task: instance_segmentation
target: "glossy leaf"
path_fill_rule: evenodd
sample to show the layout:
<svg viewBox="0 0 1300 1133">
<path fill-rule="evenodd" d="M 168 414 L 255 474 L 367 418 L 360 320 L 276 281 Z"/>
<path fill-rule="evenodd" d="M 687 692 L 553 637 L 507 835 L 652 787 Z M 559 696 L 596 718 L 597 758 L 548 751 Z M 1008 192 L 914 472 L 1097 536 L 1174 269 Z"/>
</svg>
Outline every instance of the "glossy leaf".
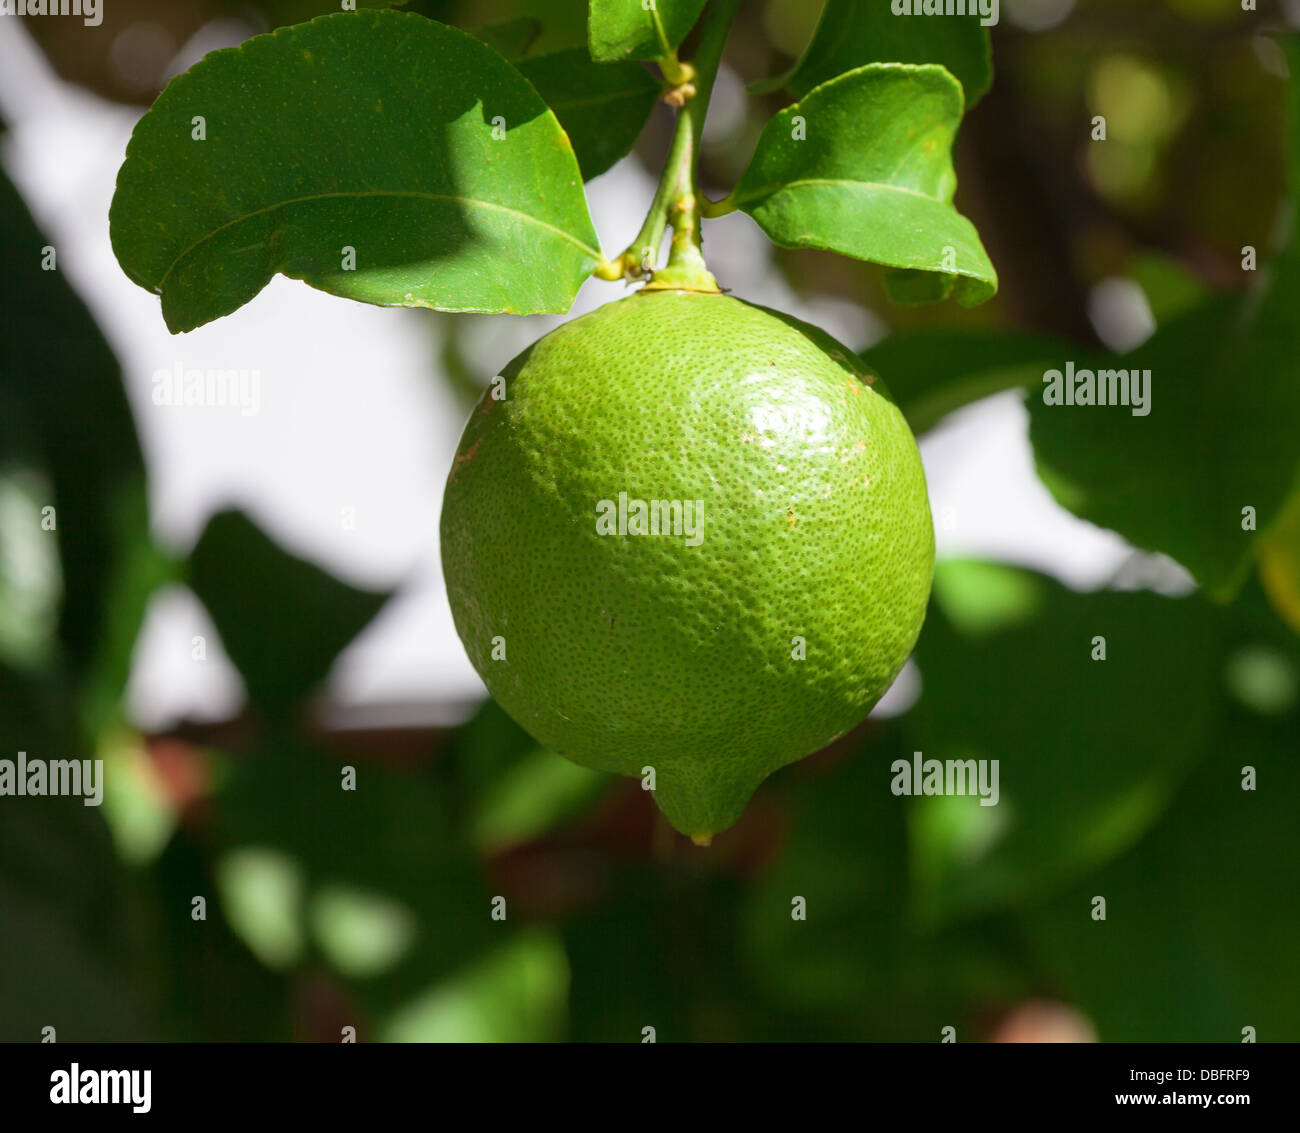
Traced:
<svg viewBox="0 0 1300 1133">
<path fill-rule="evenodd" d="M 565 311 L 599 255 L 575 160 L 559 124 L 527 82 L 493 50 L 466 33 L 410 13 L 362 11 L 334 14 L 214 53 L 172 82 L 134 130 L 110 213 L 113 250 L 133 281 L 161 295 L 164 315 L 173 332 L 191 329 L 248 303 L 278 271 L 332 293 L 375 304 L 464 311 L 526 313 Z M 201 118 L 206 140 L 194 139 Z"/>
<path fill-rule="evenodd" d="M 996 273 L 973 226 L 951 206 L 957 180 L 949 153 L 962 116 L 961 92 L 955 80 L 940 67 L 881 64 L 861 68 L 817 87 L 806 98 L 776 115 L 764 128 L 750 163 L 730 201 L 751 215 L 775 242 L 785 247 L 825 249 L 894 268 L 933 274 L 946 281 L 944 287 L 966 307 L 982 303 L 996 292 Z"/>
<path fill-rule="evenodd" d="M 988 90 L 992 81 L 991 45 L 988 31 L 975 16 L 937 17 L 911 14 L 895 15 L 890 0 L 829 0 L 808 49 L 789 74 L 767 86 L 785 85 L 797 98 L 838 75 L 870 63 L 891 62 L 941 65 L 957 78 L 963 88 L 965 107 L 969 110 Z"/>
<path fill-rule="evenodd" d="M 647 69 L 633 62 L 594 64 L 583 50 L 574 49 L 523 59 L 516 65 L 552 110 L 570 139 L 584 179 L 589 179 L 605 171 L 631 150 L 658 98 L 661 86 Z"/>
<path fill-rule="evenodd" d="M 284 552 L 241 512 L 221 512 L 210 521 L 189 558 L 190 585 L 211 614 L 225 649 L 243 677 L 250 701 L 270 716 L 282 717 L 325 678 L 337 655 L 376 614 L 389 595 L 354 589 L 316 566 Z"/>
<path fill-rule="evenodd" d="M 590 57 L 600 63 L 622 60 L 651 60 L 667 54 L 678 46 L 697 21 L 706 0 L 657 0 L 647 8 L 643 0 L 590 0 L 588 34 Z"/>
</svg>

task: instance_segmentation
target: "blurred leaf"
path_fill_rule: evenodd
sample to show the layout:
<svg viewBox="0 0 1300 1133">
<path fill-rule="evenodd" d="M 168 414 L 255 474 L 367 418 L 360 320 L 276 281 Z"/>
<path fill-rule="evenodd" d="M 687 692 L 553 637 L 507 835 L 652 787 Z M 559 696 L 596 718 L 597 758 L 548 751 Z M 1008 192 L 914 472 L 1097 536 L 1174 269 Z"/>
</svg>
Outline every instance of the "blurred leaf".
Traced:
<svg viewBox="0 0 1300 1133">
<path fill-rule="evenodd" d="M 1031 434 L 1040 473 L 1060 502 L 1086 520 L 1112 528 L 1140 547 L 1165 552 L 1186 566 L 1215 598 L 1231 597 L 1246 575 L 1260 536 L 1244 527 L 1245 508 L 1252 508 L 1261 533 L 1277 522 L 1300 467 L 1300 326 L 1294 316 L 1300 301 L 1300 213 L 1293 198 L 1290 240 L 1271 265 L 1264 288 L 1241 301 L 1218 295 L 1166 325 L 1125 360 L 1078 360 L 1079 367 L 1151 370 L 1150 415 L 1136 416 L 1125 406 L 1047 406 L 1041 397 L 1030 397 Z M 1287 40 L 1292 72 L 1289 148 L 1293 165 L 1300 163 L 1300 39 Z M 1290 189 L 1300 192 L 1300 179 Z"/>
<path fill-rule="evenodd" d="M 1296 632 L 1300 634 L 1300 486 L 1290 496 L 1280 519 L 1261 543 L 1259 549 L 1259 572 L 1267 594 L 1277 612 Z"/>
<path fill-rule="evenodd" d="M 799 1037 L 798 1022 L 761 998 L 740 961 L 739 911 L 744 890 L 732 879 L 708 872 L 711 861 L 687 858 L 662 869 L 627 868 L 611 877 L 607 895 L 597 904 L 565 923 L 563 931 L 571 970 L 570 1041 L 637 1043 L 645 1041 L 644 1028 L 654 1027 L 656 1042 L 788 1040 Z"/>
<path fill-rule="evenodd" d="M 286 968 L 299 960 L 304 946 L 302 879 L 294 861 L 284 854 L 250 846 L 227 854 L 215 863 L 215 876 L 225 914 L 232 928 L 265 966 L 276 969 Z"/>
<path fill-rule="evenodd" d="M 558 123 L 533 90 L 497 53 L 466 33 L 412 14 L 362 10 L 326 16 L 213 53 L 171 83 L 133 131 L 110 214 L 113 249 L 130 279 L 161 296 L 164 316 L 173 332 L 189 330 L 237 309 L 256 295 L 278 271 L 331 293 L 379 305 L 522 314 L 564 311 L 600 257 L 575 162 Z M 309 108 L 295 114 L 267 113 L 267 105 Z M 198 115 L 206 121 L 206 140 L 191 137 Z"/>
<path fill-rule="evenodd" d="M 516 64 L 551 109 L 571 141 L 584 181 L 606 171 L 632 148 L 658 98 L 661 85 L 647 69 L 633 62 L 602 64 L 592 62 L 581 48 L 523 59 Z"/>
<path fill-rule="evenodd" d="M 372 1014 L 381 1015 L 427 987 L 429 980 L 446 974 L 488 945 L 503 927 L 491 919 L 491 896 L 449 802 L 451 792 L 424 768 L 397 771 L 370 760 L 346 760 L 301 742 L 283 741 L 232 759 L 232 773 L 214 800 L 217 844 L 229 850 L 253 848 L 282 855 L 292 863 L 308 908 L 344 893 L 389 911 L 383 921 L 404 935 L 386 965 L 356 965 L 345 955 L 341 973 L 358 981 L 355 990 Z M 327 955 L 338 959 L 339 934 L 326 931 Z M 355 789 L 344 789 L 343 767 L 355 766 Z M 372 939 L 367 954 L 376 955 Z"/>
<path fill-rule="evenodd" d="M 379 1027 L 380 1041 L 411 1042 L 491 1043 L 556 1041 L 563 1037 L 567 967 L 563 949 L 553 932 L 536 926 L 517 935 L 440 984 L 393 1012 Z"/>
<path fill-rule="evenodd" d="M 824 1009 L 887 997 L 907 949 L 908 874 L 906 833 L 902 803 L 889 793 L 889 742 L 879 747 L 863 747 L 818 780 L 804 784 L 796 799 L 796 827 L 784 855 L 747 895 L 742 911 L 741 938 L 765 984 L 785 1002 Z M 806 903 L 806 920 L 793 918 L 795 898 Z"/>
<path fill-rule="evenodd" d="M 1300 810 L 1300 764 L 1295 757 L 1300 720 L 1294 711 L 1284 720 L 1239 716 L 1230 721 L 1208 759 L 1165 812 L 1163 820 L 1129 853 L 1029 914 L 1032 943 L 1063 989 L 1095 1019 L 1103 1042 L 1240 1042 L 1246 1026 L 1255 1028 L 1259 1042 L 1300 1041 L 1300 984 L 1294 979 L 1295 941 L 1300 934 L 1300 857 L 1294 852 L 1295 819 Z M 1257 770 L 1257 790 L 1242 790 L 1242 767 L 1249 765 Z M 1093 897 L 1106 899 L 1106 920 L 1092 920 Z"/>
<path fill-rule="evenodd" d="M 1190 768 L 1207 753 L 1221 698 L 1221 614 L 1201 598 L 1168 599 L 1147 592 L 1076 594 L 1045 577 L 1007 567 L 947 561 L 936 570 L 935 600 L 916 655 L 925 693 L 907 722 L 911 748 L 926 759 L 999 761 L 998 804 L 984 807 L 976 796 L 919 798 L 913 813 L 919 908 L 923 915 L 940 920 L 1003 908 L 1069 882 L 1130 847 L 1160 815 Z M 998 571 L 1038 591 L 1031 603 L 1020 599 L 1020 615 L 959 629 L 948 611 L 953 591 L 967 608 L 981 591 L 964 592 L 968 583 L 988 587 Z M 1105 660 L 1093 659 L 1099 637 L 1104 638 Z"/>
<path fill-rule="evenodd" d="M 853 71 L 816 88 L 801 101 L 777 114 L 764 128 L 749 165 L 729 201 L 750 214 L 774 242 L 784 247 L 825 249 L 891 267 L 942 275 L 951 284 L 944 287 L 966 307 L 983 303 L 995 293 L 998 279 L 974 227 L 950 205 L 957 185 L 950 150 L 962 113 L 960 90 L 950 74 L 934 66 L 873 65 Z"/>
<path fill-rule="evenodd" d="M 934 427 L 945 415 L 990 395 L 1012 388 L 1038 388 L 1044 370 L 1059 364 L 1069 346 L 1044 337 L 997 331 L 934 330 L 897 332 L 862 354 L 864 361 L 881 375 L 916 434 Z"/>
<path fill-rule="evenodd" d="M 531 756 L 537 747 L 536 741 L 522 728 L 491 698 L 484 700 L 475 714 L 456 730 L 449 746 L 448 759 L 454 763 L 466 794 L 472 799 L 477 799 L 494 790 L 502 778 L 508 776 Z"/>
<path fill-rule="evenodd" d="M 537 38 L 543 28 L 539 20 L 524 17 L 504 21 L 475 29 L 471 33 L 482 42 L 491 47 L 506 59 L 513 61 L 524 55 Z"/>
<path fill-rule="evenodd" d="M 11 182 L 0 175 L 0 308 L 6 312 L 6 329 L 0 343 L 0 470 L 13 475 L 28 469 L 23 481 L 34 490 L 49 492 L 31 501 L 38 509 L 36 528 L 15 537 L 14 549 L 33 538 L 48 541 L 52 552 L 57 548 L 62 588 L 57 631 L 67 672 L 86 692 L 85 704 L 91 718 L 101 718 L 124 686 L 130 651 L 150 591 L 167 570 L 149 538 L 143 461 L 116 360 L 93 319 L 60 270 L 44 270 L 48 251 L 56 257 L 60 252 L 40 233 Z M 40 526 L 48 518 L 55 524 L 51 531 Z"/>
<path fill-rule="evenodd" d="M 667 54 L 678 46 L 697 21 L 704 7 L 705 0 L 658 0 L 647 7 L 641 0 L 589 0 L 588 46 L 591 58 L 598 62 L 611 62 L 621 60 L 651 60 Z"/>
<path fill-rule="evenodd" d="M 287 1041 L 292 1037 L 290 985 L 284 975 L 266 968 L 236 933 L 226 917 L 211 856 L 212 848 L 183 827 L 170 841 L 149 874 L 157 906 L 152 949 L 139 958 L 142 968 L 150 973 L 151 988 L 167 1007 L 177 1038 L 187 1041 Z M 193 919 L 195 897 L 205 897 L 206 920 Z"/>
<path fill-rule="evenodd" d="M 358 590 L 343 583 L 316 566 L 282 551 L 241 512 L 222 512 L 211 519 L 195 547 L 189 563 L 190 584 L 211 615 L 225 649 L 243 677 L 250 701 L 270 717 L 284 718 L 326 677 L 338 654 L 376 614 L 389 595 Z"/>
<path fill-rule="evenodd" d="M 908 820 L 911 801 L 891 795 L 891 762 L 907 753 L 900 731 L 892 729 L 877 734 L 830 768 L 815 770 L 793 790 L 795 826 L 783 855 L 746 893 L 740 916 L 740 936 L 748 968 L 754 972 L 765 999 L 806 1015 L 814 1034 L 861 1041 L 938 1041 L 943 1026 L 961 1024 L 966 1000 L 1018 993 L 1022 988 L 1007 964 L 1005 945 L 980 927 L 937 933 L 915 916 L 908 853 Z M 794 918 L 795 898 L 804 900 L 804 919 Z"/>
<path fill-rule="evenodd" d="M 1042 394 L 1030 394 L 1031 437 L 1040 474 L 1060 503 L 1088 521 L 1113 529 L 1141 548 L 1165 552 L 1187 567 L 1215 598 L 1230 597 L 1246 575 L 1259 535 L 1244 528 L 1245 507 L 1254 508 L 1260 531 L 1275 523 L 1300 464 L 1294 438 L 1300 434 L 1300 339 L 1291 310 L 1300 297 L 1300 251 L 1296 249 L 1279 265 L 1274 287 L 1254 312 L 1223 296 L 1160 328 L 1149 341 L 1125 358 L 1080 357 L 1075 370 L 1105 371 L 1150 371 L 1148 414 L 1136 417 L 1127 405 L 1046 405 Z"/>
<path fill-rule="evenodd" d="M 485 852 L 497 852 L 508 846 L 540 836 L 586 807 L 611 784 L 609 776 L 577 765 L 547 749 L 539 747 L 495 782 L 479 802 L 473 823 L 475 843 Z"/>
<path fill-rule="evenodd" d="M 158 1037 L 156 1025 L 131 975 L 131 946 L 126 889 L 101 812 L 81 797 L 0 795 L 0 1042 L 39 1042 L 44 1026 L 55 1027 L 58 1041 L 140 1041 Z M 93 758 L 78 737 L 72 714 L 58 688 L 0 665 L 0 759 L 16 761 L 22 751 L 32 760 Z"/>
<path fill-rule="evenodd" d="M 761 91 L 786 86 L 797 98 L 840 74 L 870 63 L 940 64 L 956 77 L 963 88 L 965 109 L 972 107 L 990 87 L 992 80 L 992 60 L 989 33 L 976 16 L 939 18 L 894 14 L 888 0 L 828 0 L 810 46 L 789 74 L 758 86 Z"/>
<path fill-rule="evenodd" d="M 407 12 L 416 14 L 445 23 L 453 22 L 456 6 L 456 0 L 393 0 L 369 0 L 360 7 L 391 7 L 400 12 Z M 491 27 L 478 29 L 472 32 L 476 37 L 484 38 L 483 33 L 490 31 Z M 278 4 L 301 2 L 301 0 L 269 0 Z M 281 22 L 301 22 L 297 19 L 287 19 Z"/>
<path fill-rule="evenodd" d="M 591 805 L 614 781 L 609 776 L 580 767 L 539 745 L 492 700 L 488 698 L 473 717 L 457 730 L 443 758 L 453 766 L 468 815 L 471 838 L 480 852 L 491 854 L 543 835 Z"/>
<path fill-rule="evenodd" d="M 392 967 L 407 953 L 418 931 L 417 919 L 404 905 L 388 898 L 351 887 L 326 885 L 317 892 L 311 904 L 310 915 L 314 940 L 336 971 L 352 978 L 362 978 L 378 974 Z"/>
<path fill-rule="evenodd" d="M 1174 258 L 1155 251 L 1143 251 L 1136 256 L 1126 272 L 1142 289 L 1157 325 L 1173 320 L 1201 305 L 1211 294 L 1204 283 Z"/>
<path fill-rule="evenodd" d="M 51 494 L 46 480 L 32 469 L 14 465 L 8 468 L 0 467 L 0 661 L 26 671 L 36 671 L 51 663 L 55 650 L 57 626 L 62 591 L 57 536 L 41 529 L 41 507 Z"/>
</svg>

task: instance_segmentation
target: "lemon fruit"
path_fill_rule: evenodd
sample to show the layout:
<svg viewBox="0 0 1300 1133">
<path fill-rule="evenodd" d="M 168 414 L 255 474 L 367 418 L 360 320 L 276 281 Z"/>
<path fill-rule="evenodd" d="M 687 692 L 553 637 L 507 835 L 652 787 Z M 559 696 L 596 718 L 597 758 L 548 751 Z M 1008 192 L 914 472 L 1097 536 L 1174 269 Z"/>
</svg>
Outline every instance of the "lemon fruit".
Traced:
<svg viewBox="0 0 1300 1133">
<path fill-rule="evenodd" d="M 664 290 L 639 293 L 577 318 L 540 339 L 511 362 L 472 412 L 447 481 L 441 523 L 442 563 L 455 624 L 474 666 L 500 705 L 542 744 L 586 767 L 641 777 L 672 824 L 702 844 L 734 822 L 759 784 L 772 772 L 817 750 L 858 724 L 893 681 L 913 647 L 925 615 L 933 569 L 933 532 L 921 459 L 912 432 L 882 383 L 853 353 L 813 326 L 726 295 Z"/>
</svg>

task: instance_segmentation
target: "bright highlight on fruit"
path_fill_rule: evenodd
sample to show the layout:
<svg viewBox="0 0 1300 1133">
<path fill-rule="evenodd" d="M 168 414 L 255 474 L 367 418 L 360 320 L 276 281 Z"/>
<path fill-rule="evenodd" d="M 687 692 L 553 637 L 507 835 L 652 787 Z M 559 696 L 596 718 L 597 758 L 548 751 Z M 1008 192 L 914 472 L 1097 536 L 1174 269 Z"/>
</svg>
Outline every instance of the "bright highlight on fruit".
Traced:
<svg viewBox="0 0 1300 1133">
<path fill-rule="evenodd" d="M 448 478 L 441 523 L 443 567 L 456 626 L 475 667 L 498 702 L 540 742 L 581 765 L 641 778 L 672 825 L 701 844 L 731 825 L 767 775 L 825 746 L 862 720 L 899 672 L 920 633 L 930 589 L 935 546 L 923 470 L 912 432 L 879 378 L 829 335 L 792 318 L 721 295 L 687 291 L 647 291 L 607 305 L 548 334 L 512 361 L 473 411 Z"/>
</svg>

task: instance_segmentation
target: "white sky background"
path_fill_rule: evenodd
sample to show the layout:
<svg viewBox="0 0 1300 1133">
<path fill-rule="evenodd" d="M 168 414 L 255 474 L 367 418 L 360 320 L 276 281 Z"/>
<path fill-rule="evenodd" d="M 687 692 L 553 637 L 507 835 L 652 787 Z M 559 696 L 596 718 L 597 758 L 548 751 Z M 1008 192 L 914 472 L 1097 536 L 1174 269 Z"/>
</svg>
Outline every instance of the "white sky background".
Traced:
<svg viewBox="0 0 1300 1133">
<path fill-rule="evenodd" d="M 0 20 L 0 110 L 10 127 L 0 159 L 58 253 L 58 265 L 94 313 L 120 360 L 149 470 L 152 518 L 157 538 L 180 553 L 190 548 L 212 513 L 231 505 L 244 509 L 281 544 L 357 585 L 402 591 L 341 657 L 330 681 L 339 703 L 395 723 L 443 723 L 459 718 L 484 691 L 455 634 L 438 564 L 438 521 L 443 485 L 465 415 L 436 369 L 437 344 L 426 316 L 354 303 L 279 277 L 252 302 L 232 315 L 181 337 L 167 333 L 156 297 L 126 280 L 110 249 L 107 216 L 115 180 L 137 112 L 101 99 L 55 77 L 18 19 Z M 956 414 L 922 441 L 941 556 L 971 555 L 1031 566 L 1084 590 L 1105 585 L 1132 552 L 1120 538 L 1077 520 L 1056 505 L 1034 475 L 1024 409 L 1015 393 L 1000 395 Z M 237 710 L 243 699 L 239 678 L 215 645 L 216 637 L 199 603 L 182 589 L 155 598 L 137 648 L 128 695 L 128 713 L 141 728 L 158 729 L 182 719 L 220 719 Z M 839 300 L 800 300 L 772 266 L 769 244 L 752 222 L 740 213 L 706 224 L 710 267 L 735 294 L 820 325 L 852 347 L 867 346 L 888 331 L 881 316 Z M 179 364 L 185 369 L 257 369 L 261 377 L 260 413 L 243 417 L 237 408 L 163 408 L 152 404 L 153 373 Z M 588 185 L 591 210 L 607 254 L 631 240 L 653 193 L 653 181 L 633 158 Z M 470 320 L 467 356 L 480 362 L 484 382 L 523 347 L 568 317 L 463 316 Z M 742 92 L 733 76 L 721 75 L 709 132 L 726 131 Z M 230 40 L 229 26 L 205 29 L 172 65 L 176 71 Z M 579 314 L 622 295 L 619 286 L 589 280 L 571 313 Z M 210 660 L 199 665 L 189 658 L 193 635 L 207 636 Z M 1120 321 L 1144 320 L 1140 292 L 1119 315 Z M 413 705 L 413 715 L 396 721 L 387 705 Z M 342 509 L 355 508 L 356 530 L 344 530 Z"/>
</svg>

